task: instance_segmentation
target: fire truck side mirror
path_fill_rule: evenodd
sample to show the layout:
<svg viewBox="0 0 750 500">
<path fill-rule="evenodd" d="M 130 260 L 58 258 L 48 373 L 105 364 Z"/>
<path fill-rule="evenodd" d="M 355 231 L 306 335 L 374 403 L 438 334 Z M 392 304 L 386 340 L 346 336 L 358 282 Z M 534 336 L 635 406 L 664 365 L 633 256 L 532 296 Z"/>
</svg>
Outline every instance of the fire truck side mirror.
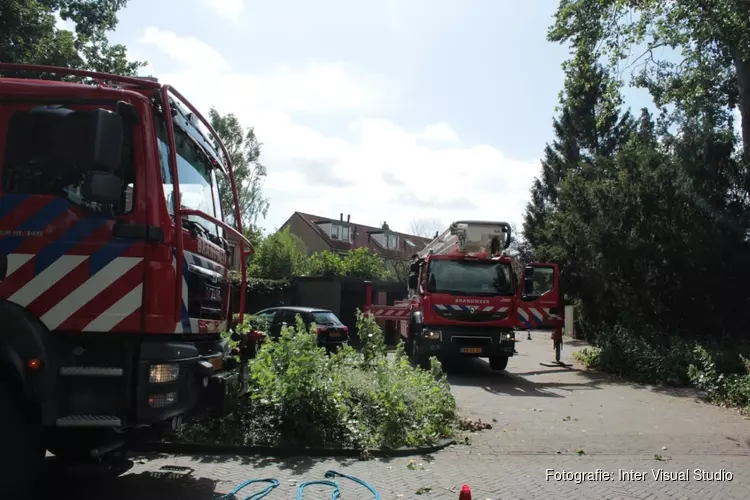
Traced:
<svg viewBox="0 0 750 500">
<path fill-rule="evenodd" d="M 84 173 L 88 171 L 98 171 L 113 172 L 118 170 L 121 166 L 124 141 L 124 126 L 123 117 L 118 114 L 102 109 L 98 109 L 90 111 L 76 111 L 68 114 L 57 124 L 56 137 L 60 156 L 68 160 Z"/>
</svg>

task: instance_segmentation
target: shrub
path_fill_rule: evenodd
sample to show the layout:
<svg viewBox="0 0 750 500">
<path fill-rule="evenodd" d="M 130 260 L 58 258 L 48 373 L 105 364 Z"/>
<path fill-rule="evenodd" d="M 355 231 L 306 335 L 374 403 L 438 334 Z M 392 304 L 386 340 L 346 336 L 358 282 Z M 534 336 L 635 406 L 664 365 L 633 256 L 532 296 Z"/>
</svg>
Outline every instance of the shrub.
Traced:
<svg viewBox="0 0 750 500">
<path fill-rule="evenodd" d="M 435 359 L 430 371 L 412 368 L 401 347 L 393 358 L 388 359 L 382 331 L 373 320 L 358 314 L 358 327 L 363 344 L 361 353 L 346 345 L 330 356 L 317 345 L 317 337 L 312 330 L 307 330 L 299 317 L 295 328 L 283 328 L 279 339 L 265 343 L 251 365 L 251 394 L 234 416 L 218 421 L 188 426 L 180 435 L 183 440 L 233 443 L 245 445 L 256 444 L 366 448 L 429 444 L 453 435 L 457 419 L 455 402 L 440 364 Z"/>
<path fill-rule="evenodd" d="M 597 346 L 582 349 L 574 353 L 573 357 L 590 368 L 618 375 L 634 382 L 678 386 L 693 386 L 705 393 L 710 400 L 716 403 L 744 408 L 750 406 L 750 361 L 738 352 L 738 346 L 728 349 L 715 344 L 692 342 L 672 336 L 660 337 L 646 330 L 639 336 L 620 326 L 608 331 L 601 331 L 594 341 Z"/>
<path fill-rule="evenodd" d="M 607 332 L 600 333 L 595 340 L 596 349 L 587 348 L 573 355 L 586 366 L 623 377 L 639 383 L 677 385 L 677 386 L 689 384 L 688 368 L 695 358 L 692 345 L 676 337 L 657 337 L 643 333 L 638 335 L 622 327 L 618 326 Z"/>
<path fill-rule="evenodd" d="M 703 391 L 715 403 L 749 409 L 750 405 L 750 362 L 740 354 L 739 357 L 744 366 L 745 373 L 723 373 L 718 369 L 714 356 L 703 347 L 699 346 L 695 348 L 695 353 L 698 360 L 696 364 L 690 365 L 688 372 L 693 385 Z"/>
</svg>

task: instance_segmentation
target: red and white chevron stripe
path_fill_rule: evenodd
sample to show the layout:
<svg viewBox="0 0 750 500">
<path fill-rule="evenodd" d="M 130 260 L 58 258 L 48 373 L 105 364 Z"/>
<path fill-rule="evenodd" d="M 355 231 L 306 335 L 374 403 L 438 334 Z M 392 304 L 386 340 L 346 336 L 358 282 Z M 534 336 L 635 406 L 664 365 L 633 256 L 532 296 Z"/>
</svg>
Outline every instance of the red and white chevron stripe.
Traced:
<svg viewBox="0 0 750 500">
<path fill-rule="evenodd" d="M 121 256 L 114 259 L 90 276 L 90 257 L 86 255 L 63 255 L 39 273 L 35 275 L 36 254 L 9 254 L 7 275 L 0 285 L 0 296 L 26 309 L 39 318 L 50 330 L 73 331 L 135 331 L 139 326 L 138 317 L 143 299 L 143 281 L 144 266 L 142 257 Z"/>
<path fill-rule="evenodd" d="M 409 316 L 410 310 L 408 309 L 392 307 L 374 307 L 370 310 L 370 314 L 374 315 L 377 319 L 400 318 L 405 318 Z"/>
</svg>

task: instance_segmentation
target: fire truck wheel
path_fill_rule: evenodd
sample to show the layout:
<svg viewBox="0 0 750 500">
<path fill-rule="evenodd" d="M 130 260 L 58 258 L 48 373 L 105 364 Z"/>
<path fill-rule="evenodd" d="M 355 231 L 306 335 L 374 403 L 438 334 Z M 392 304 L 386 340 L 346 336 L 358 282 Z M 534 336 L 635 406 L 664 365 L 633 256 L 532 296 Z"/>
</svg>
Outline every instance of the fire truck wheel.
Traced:
<svg viewBox="0 0 750 500">
<path fill-rule="evenodd" d="M 0 488 L 3 498 L 16 498 L 20 499 L 33 498 L 35 485 L 40 484 L 39 478 L 42 472 L 45 454 L 41 440 L 41 424 L 39 418 L 23 405 L 20 397 L 16 394 L 4 383 L 0 382 L 0 444 Z"/>
<path fill-rule="evenodd" d="M 89 431 L 85 432 L 53 433 L 47 437 L 46 449 L 61 461 L 70 463 L 92 461 L 91 452 L 95 448 L 109 444 L 104 439 L 101 434 Z"/>
<path fill-rule="evenodd" d="M 494 370 L 499 371 L 504 370 L 507 368 L 509 357 L 504 355 L 497 355 L 489 358 L 490 367 Z"/>
</svg>

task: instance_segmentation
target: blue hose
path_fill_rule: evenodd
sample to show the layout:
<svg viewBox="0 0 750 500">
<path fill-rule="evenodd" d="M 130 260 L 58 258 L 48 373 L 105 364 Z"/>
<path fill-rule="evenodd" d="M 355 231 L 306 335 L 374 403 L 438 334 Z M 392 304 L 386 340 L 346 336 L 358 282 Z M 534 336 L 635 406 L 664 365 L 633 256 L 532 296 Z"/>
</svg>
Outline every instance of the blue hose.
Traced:
<svg viewBox="0 0 750 500">
<path fill-rule="evenodd" d="M 375 500 L 381 500 L 379 493 L 370 485 L 366 482 L 356 477 L 344 474 L 331 470 L 330 470 L 325 473 L 325 478 L 330 479 L 335 477 L 339 477 L 347 479 L 357 483 L 358 484 L 367 489 L 373 494 Z"/>
<path fill-rule="evenodd" d="M 219 500 L 236 500 L 236 494 L 245 487 L 255 483 L 271 483 L 265 489 L 254 493 L 241 500 L 260 500 L 270 494 L 272 490 L 279 486 L 280 483 L 277 479 L 264 479 L 248 480 L 242 483 L 231 492 L 216 499 Z"/>
<path fill-rule="evenodd" d="M 338 500 L 340 497 L 340 489 L 338 484 L 332 481 L 319 480 L 317 481 L 309 481 L 299 484 L 297 489 L 296 500 L 303 500 L 303 491 L 306 487 L 314 485 L 330 486 L 335 489 L 332 493 L 331 498 L 333 500 Z"/>
<path fill-rule="evenodd" d="M 296 500 L 303 500 L 303 492 L 306 487 L 315 485 L 332 487 L 333 491 L 331 495 L 331 500 L 339 500 L 341 493 L 339 484 L 331 480 L 336 477 L 344 478 L 356 483 L 370 491 L 373 495 L 375 500 L 381 500 L 380 496 L 374 488 L 366 482 L 356 477 L 330 470 L 325 473 L 326 480 L 309 481 L 299 484 L 297 488 Z M 270 494 L 272 490 L 278 487 L 280 483 L 277 479 L 258 479 L 245 481 L 229 493 L 218 498 L 215 500 L 237 500 L 236 496 L 238 492 L 247 486 L 256 483 L 270 483 L 265 489 L 254 493 L 241 500 L 260 500 Z"/>
</svg>

